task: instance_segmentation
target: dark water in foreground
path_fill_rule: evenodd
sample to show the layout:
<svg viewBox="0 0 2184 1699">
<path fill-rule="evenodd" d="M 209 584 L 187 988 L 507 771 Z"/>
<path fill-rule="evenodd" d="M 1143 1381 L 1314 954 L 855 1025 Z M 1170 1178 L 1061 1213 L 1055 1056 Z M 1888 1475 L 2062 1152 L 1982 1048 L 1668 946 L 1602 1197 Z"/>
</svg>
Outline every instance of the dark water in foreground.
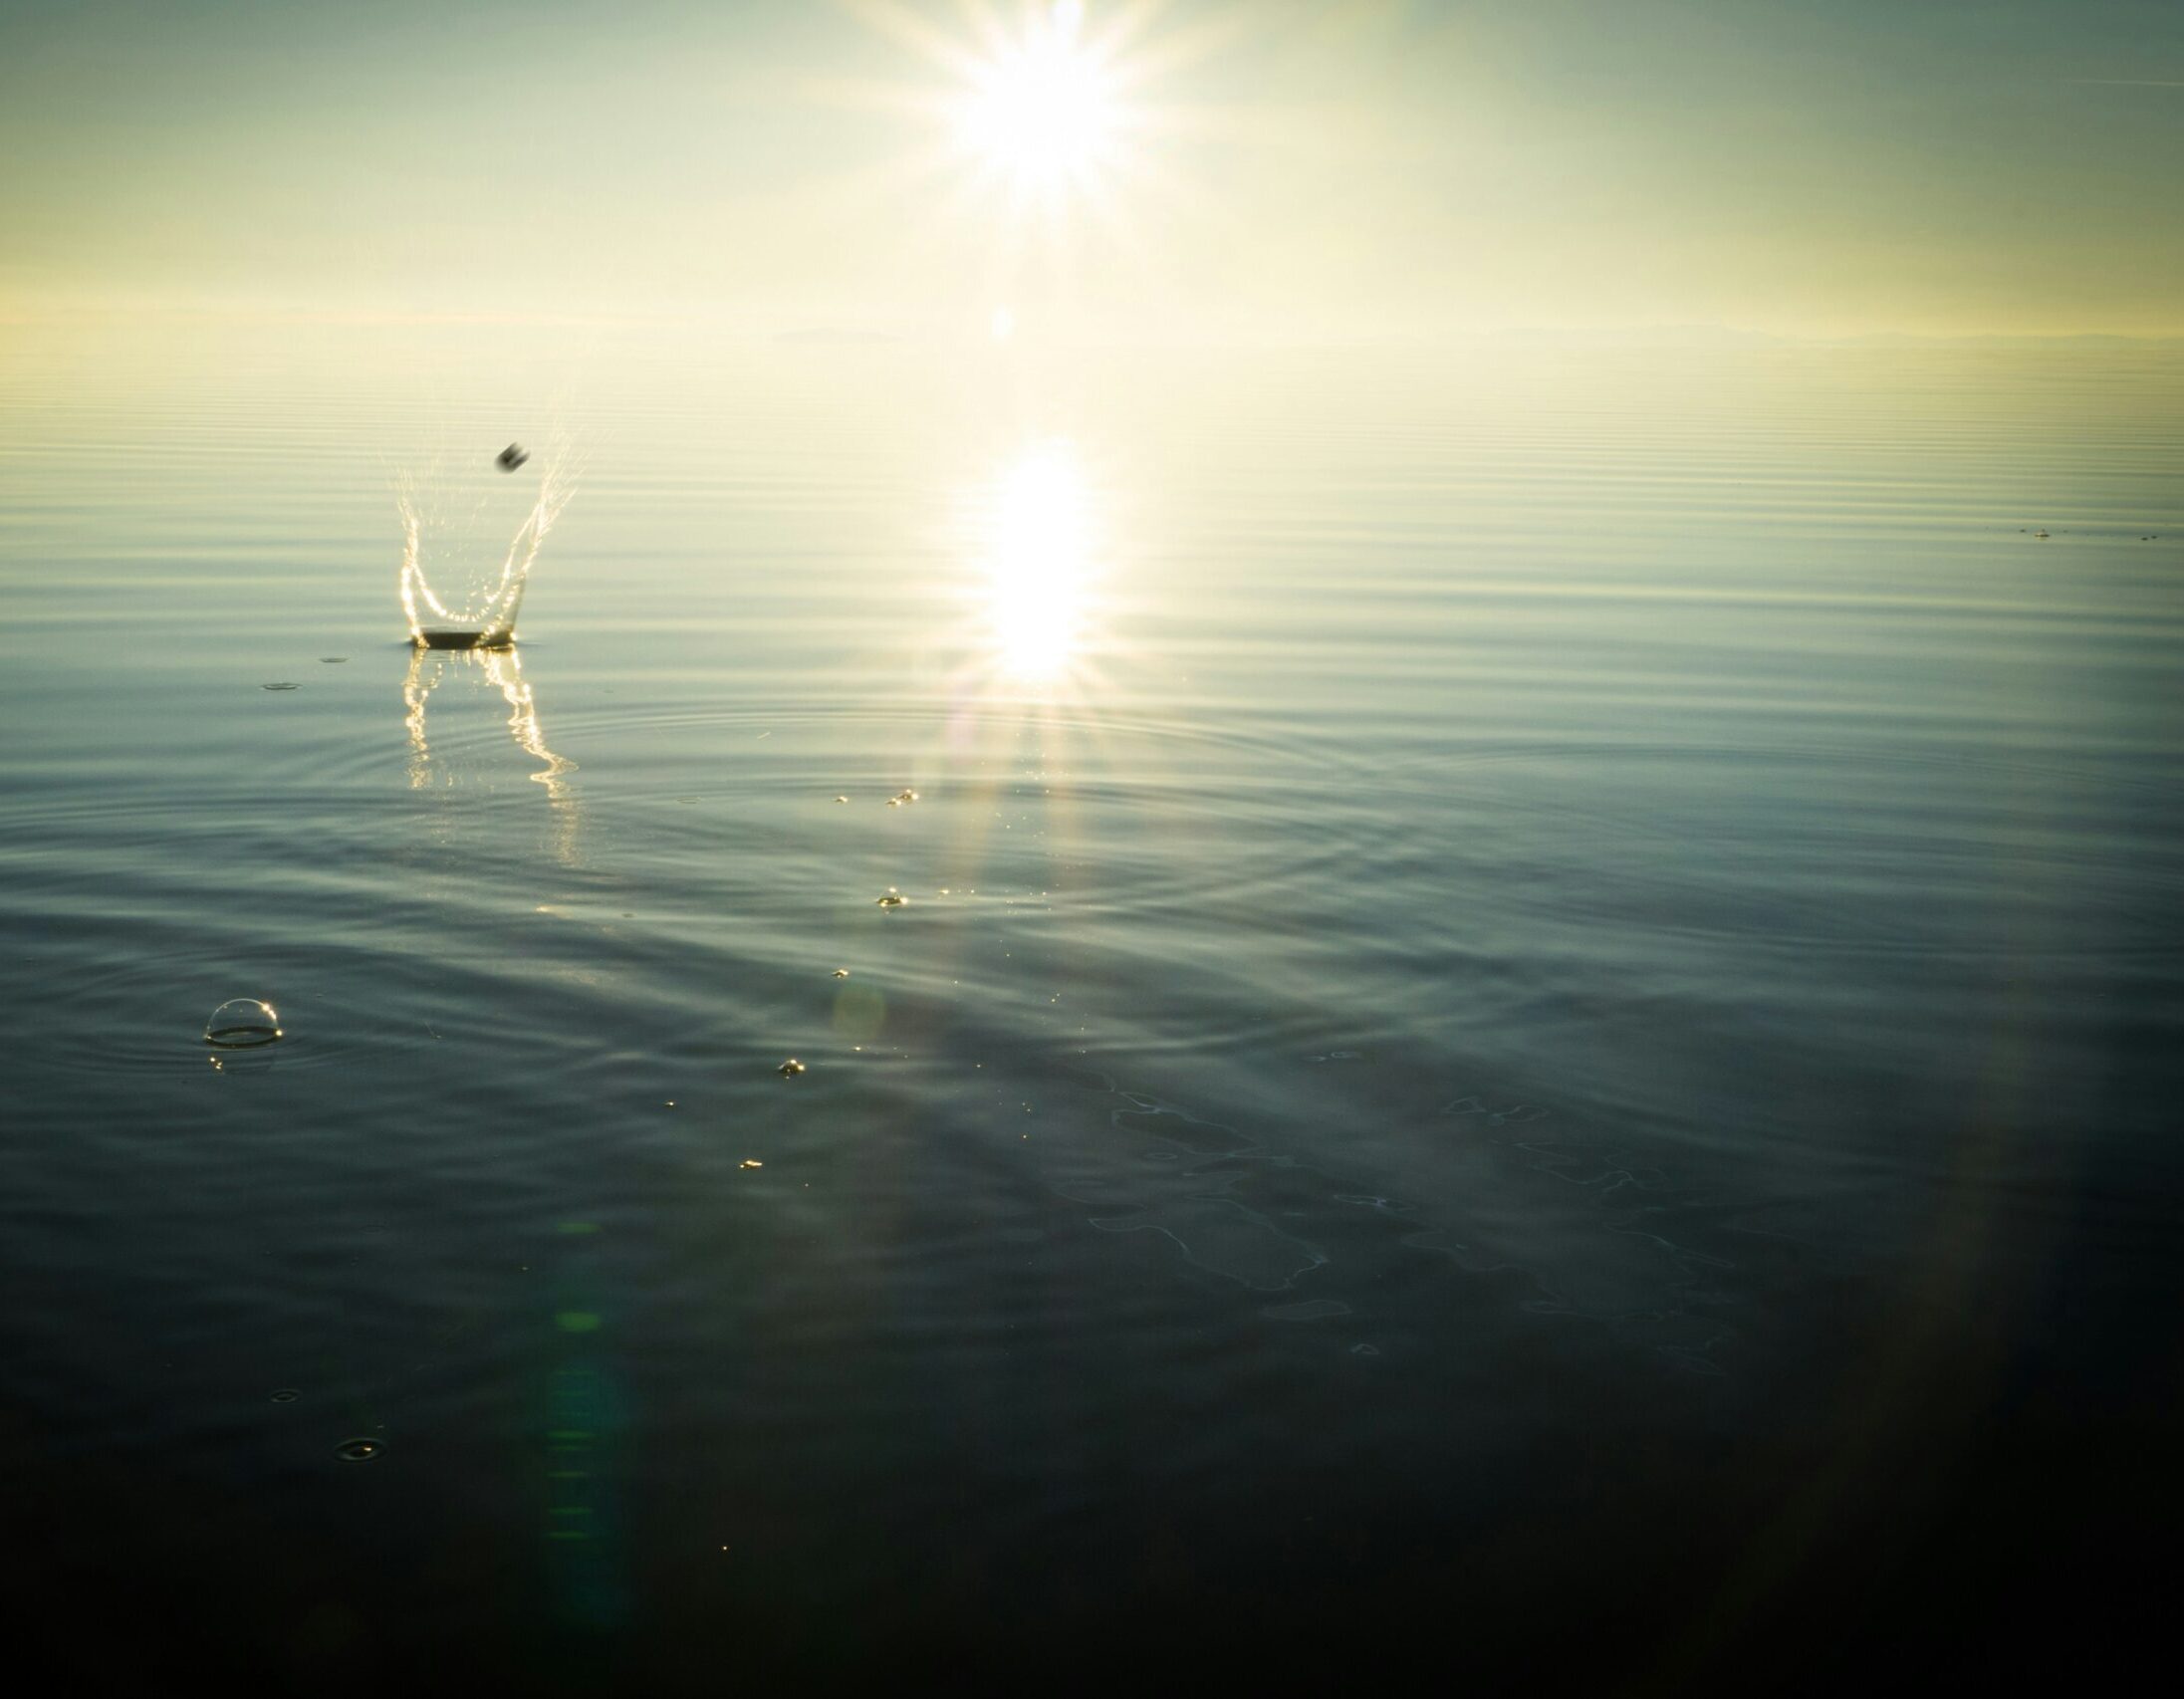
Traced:
<svg viewBox="0 0 2184 1699">
<path fill-rule="evenodd" d="M 544 1688 L 956 1673 L 1051 1683 L 1099 1663 L 1152 1684 L 1251 1662 L 1366 1681 L 1425 1644 L 1447 1680 L 1768 1688 L 2119 1656 L 2167 1594 L 2119 1543 L 2174 1511 L 2162 1465 L 2184 1405 L 2176 1314 L 2184 702 L 2184 358 L 2172 351 L 1806 351 L 1091 362 L 880 347 L 587 350 L 527 364 L 487 332 L 16 337 L 0 362 L 0 1433 L 13 1460 L 7 1592 L 29 1635 L 95 1689 L 168 1691 L 177 1668 L 320 1692 L 482 1670 Z M 513 435 L 574 478 L 508 657 L 410 656 L 394 603 L 397 473 L 424 490 L 448 572 L 495 567 L 521 493 L 486 462 Z M 199 1029 L 233 995 L 277 1004 L 288 1038 L 213 1066 Z"/>
</svg>

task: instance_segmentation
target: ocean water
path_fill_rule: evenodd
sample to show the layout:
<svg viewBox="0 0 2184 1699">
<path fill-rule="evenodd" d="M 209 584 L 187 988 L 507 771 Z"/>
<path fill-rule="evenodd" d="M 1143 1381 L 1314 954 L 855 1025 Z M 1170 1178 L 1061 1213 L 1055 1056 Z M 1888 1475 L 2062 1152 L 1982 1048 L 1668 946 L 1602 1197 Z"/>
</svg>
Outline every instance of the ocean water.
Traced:
<svg viewBox="0 0 2184 1699">
<path fill-rule="evenodd" d="M 2175 1295 L 2184 969 L 2184 351 L 2150 344 L 1191 353 L 690 339 L 643 331 L 173 323 L 7 329 L 0 362 L 0 1429 L 14 1463 L 7 1588 L 32 1637 L 92 1690 L 159 1691 L 178 1669 L 315 1692 L 438 1675 L 673 1692 L 765 1679 L 1060 1679 L 1099 1664 L 1146 1683 L 1254 1666 L 1367 1681 L 1427 1645 L 1447 1681 L 1572 1679 L 1598 1691 L 1834 1685 L 1867 1668 L 2003 1669 L 2064 1644 L 2084 1672 L 2149 1628 L 2166 1582 L 2118 1555 L 2161 1506 L 2184 1385 Z M 435 587 L 489 583 L 548 475 L 567 493 L 505 653 L 413 653 L 396 596 L 407 492 Z M 232 996 L 278 1008 L 278 1044 L 208 1050 L 204 1021 Z"/>
</svg>

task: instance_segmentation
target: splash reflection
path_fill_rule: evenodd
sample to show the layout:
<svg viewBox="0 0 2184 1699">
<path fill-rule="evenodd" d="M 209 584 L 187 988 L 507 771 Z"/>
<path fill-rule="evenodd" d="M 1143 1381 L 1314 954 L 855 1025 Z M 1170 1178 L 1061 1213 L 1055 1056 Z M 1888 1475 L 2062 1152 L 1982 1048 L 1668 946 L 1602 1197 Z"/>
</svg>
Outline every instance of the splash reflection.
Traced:
<svg viewBox="0 0 2184 1699">
<path fill-rule="evenodd" d="M 574 864 L 580 809 L 567 776 L 577 770 L 577 764 L 553 751 L 545 740 L 532 685 L 524 678 L 522 658 L 516 649 L 441 650 L 413 648 L 402 688 L 405 730 L 409 746 L 408 781 L 414 791 L 455 784 L 457 775 L 443 756 L 435 756 L 427 733 L 426 702 L 452 676 L 498 692 L 508 709 L 507 730 L 518 748 L 540 766 L 527 777 L 545 788 L 554 823 L 554 851 L 563 864 Z"/>
</svg>

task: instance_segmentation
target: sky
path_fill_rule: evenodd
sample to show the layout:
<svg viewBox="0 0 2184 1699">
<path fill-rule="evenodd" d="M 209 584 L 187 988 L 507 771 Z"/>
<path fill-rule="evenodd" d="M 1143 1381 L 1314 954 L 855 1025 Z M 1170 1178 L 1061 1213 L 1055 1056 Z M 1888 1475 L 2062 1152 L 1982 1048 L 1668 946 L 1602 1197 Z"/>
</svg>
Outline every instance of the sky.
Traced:
<svg viewBox="0 0 2184 1699">
<path fill-rule="evenodd" d="M 1080 6 L 968 0 L 532 0 L 528 5 L 297 0 L 0 1 L 0 313 L 171 312 L 696 319 L 788 332 L 1077 320 L 1191 334 L 1249 327 L 1314 336 L 1705 327 L 1788 335 L 2184 335 L 2184 5 L 2174 0 L 1088 0 Z"/>
</svg>

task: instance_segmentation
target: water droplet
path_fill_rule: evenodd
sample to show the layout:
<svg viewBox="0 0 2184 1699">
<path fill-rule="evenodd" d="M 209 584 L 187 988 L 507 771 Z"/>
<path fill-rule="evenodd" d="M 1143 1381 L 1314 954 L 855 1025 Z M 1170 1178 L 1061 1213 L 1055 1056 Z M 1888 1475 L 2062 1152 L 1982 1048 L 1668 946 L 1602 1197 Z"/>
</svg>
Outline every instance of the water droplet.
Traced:
<svg viewBox="0 0 2184 1699">
<path fill-rule="evenodd" d="M 793 1078 L 806 1072 L 806 1066 L 799 1060 L 792 1058 L 784 1061 L 775 1071 L 784 1078 Z"/>
<path fill-rule="evenodd" d="M 383 1446 L 380 1441 L 367 1437 L 357 1437 L 344 1442 L 337 1450 L 337 1457 L 346 1462 L 359 1463 L 374 1459 L 382 1452 Z"/>
<path fill-rule="evenodd" d="M 291 681 L 275 681 L 263 683 L 261 688 L 268 691 L 290 691 L 300 688 L 298 683 Z"/>
<path fill-rule="evenodd" d="M 888 891 L 876 899 L 877 905 L 891 907 L 904 905 L 907 899 L 901 895 L 895 887 L 889 887 Z"/>
<path fill-rule="evenodd" d="M 746 1158 L 742 1160 L 739 1166 L 744 1169 L 755 1169 L 764 1167 L 763 1160 Z"/>
<path fill-rule="evenodd" d="M 321 656 L 320 660 L 322 664 L 346 664 L 350 657 L 344 656 Z"/>
<path fill-rule="evenodd" d="M 838 804 L 847 804 L 850 799 L 845 795 L 838 795 L 834 798 L 834 802 Z"/>
<path fill-rule="evenodd" d="M 888 806 L 902 806 L 915 803 L 919 800 L 919 795 L 915 790 L 905 789 L 888 800 Z"/>
<path fill-rule="evenodd" d="M 284 1037 L 277 1012 L 267 1003 L 238 997 L 220 1005 L 209 1018 L 203 1035 L 205 1043 L 222 1049 L 240 1049 L 266 1045 Z"/>
<path fill-rule="evenodd" d="M 301 1396 L 299 1390 L 292 1388 L 282 1388 L 274 1391 L 271 1395 L 271 1401 L 278 1403 L 285 1403 L 295 1401 Z"/>
<path fill-rule="evenodd" d="M 839 979 L 847 979 L 849 975 L 849 971 L 846 968 L 838 968 L 833 971 L 832 977 Z"/>
</svg>

